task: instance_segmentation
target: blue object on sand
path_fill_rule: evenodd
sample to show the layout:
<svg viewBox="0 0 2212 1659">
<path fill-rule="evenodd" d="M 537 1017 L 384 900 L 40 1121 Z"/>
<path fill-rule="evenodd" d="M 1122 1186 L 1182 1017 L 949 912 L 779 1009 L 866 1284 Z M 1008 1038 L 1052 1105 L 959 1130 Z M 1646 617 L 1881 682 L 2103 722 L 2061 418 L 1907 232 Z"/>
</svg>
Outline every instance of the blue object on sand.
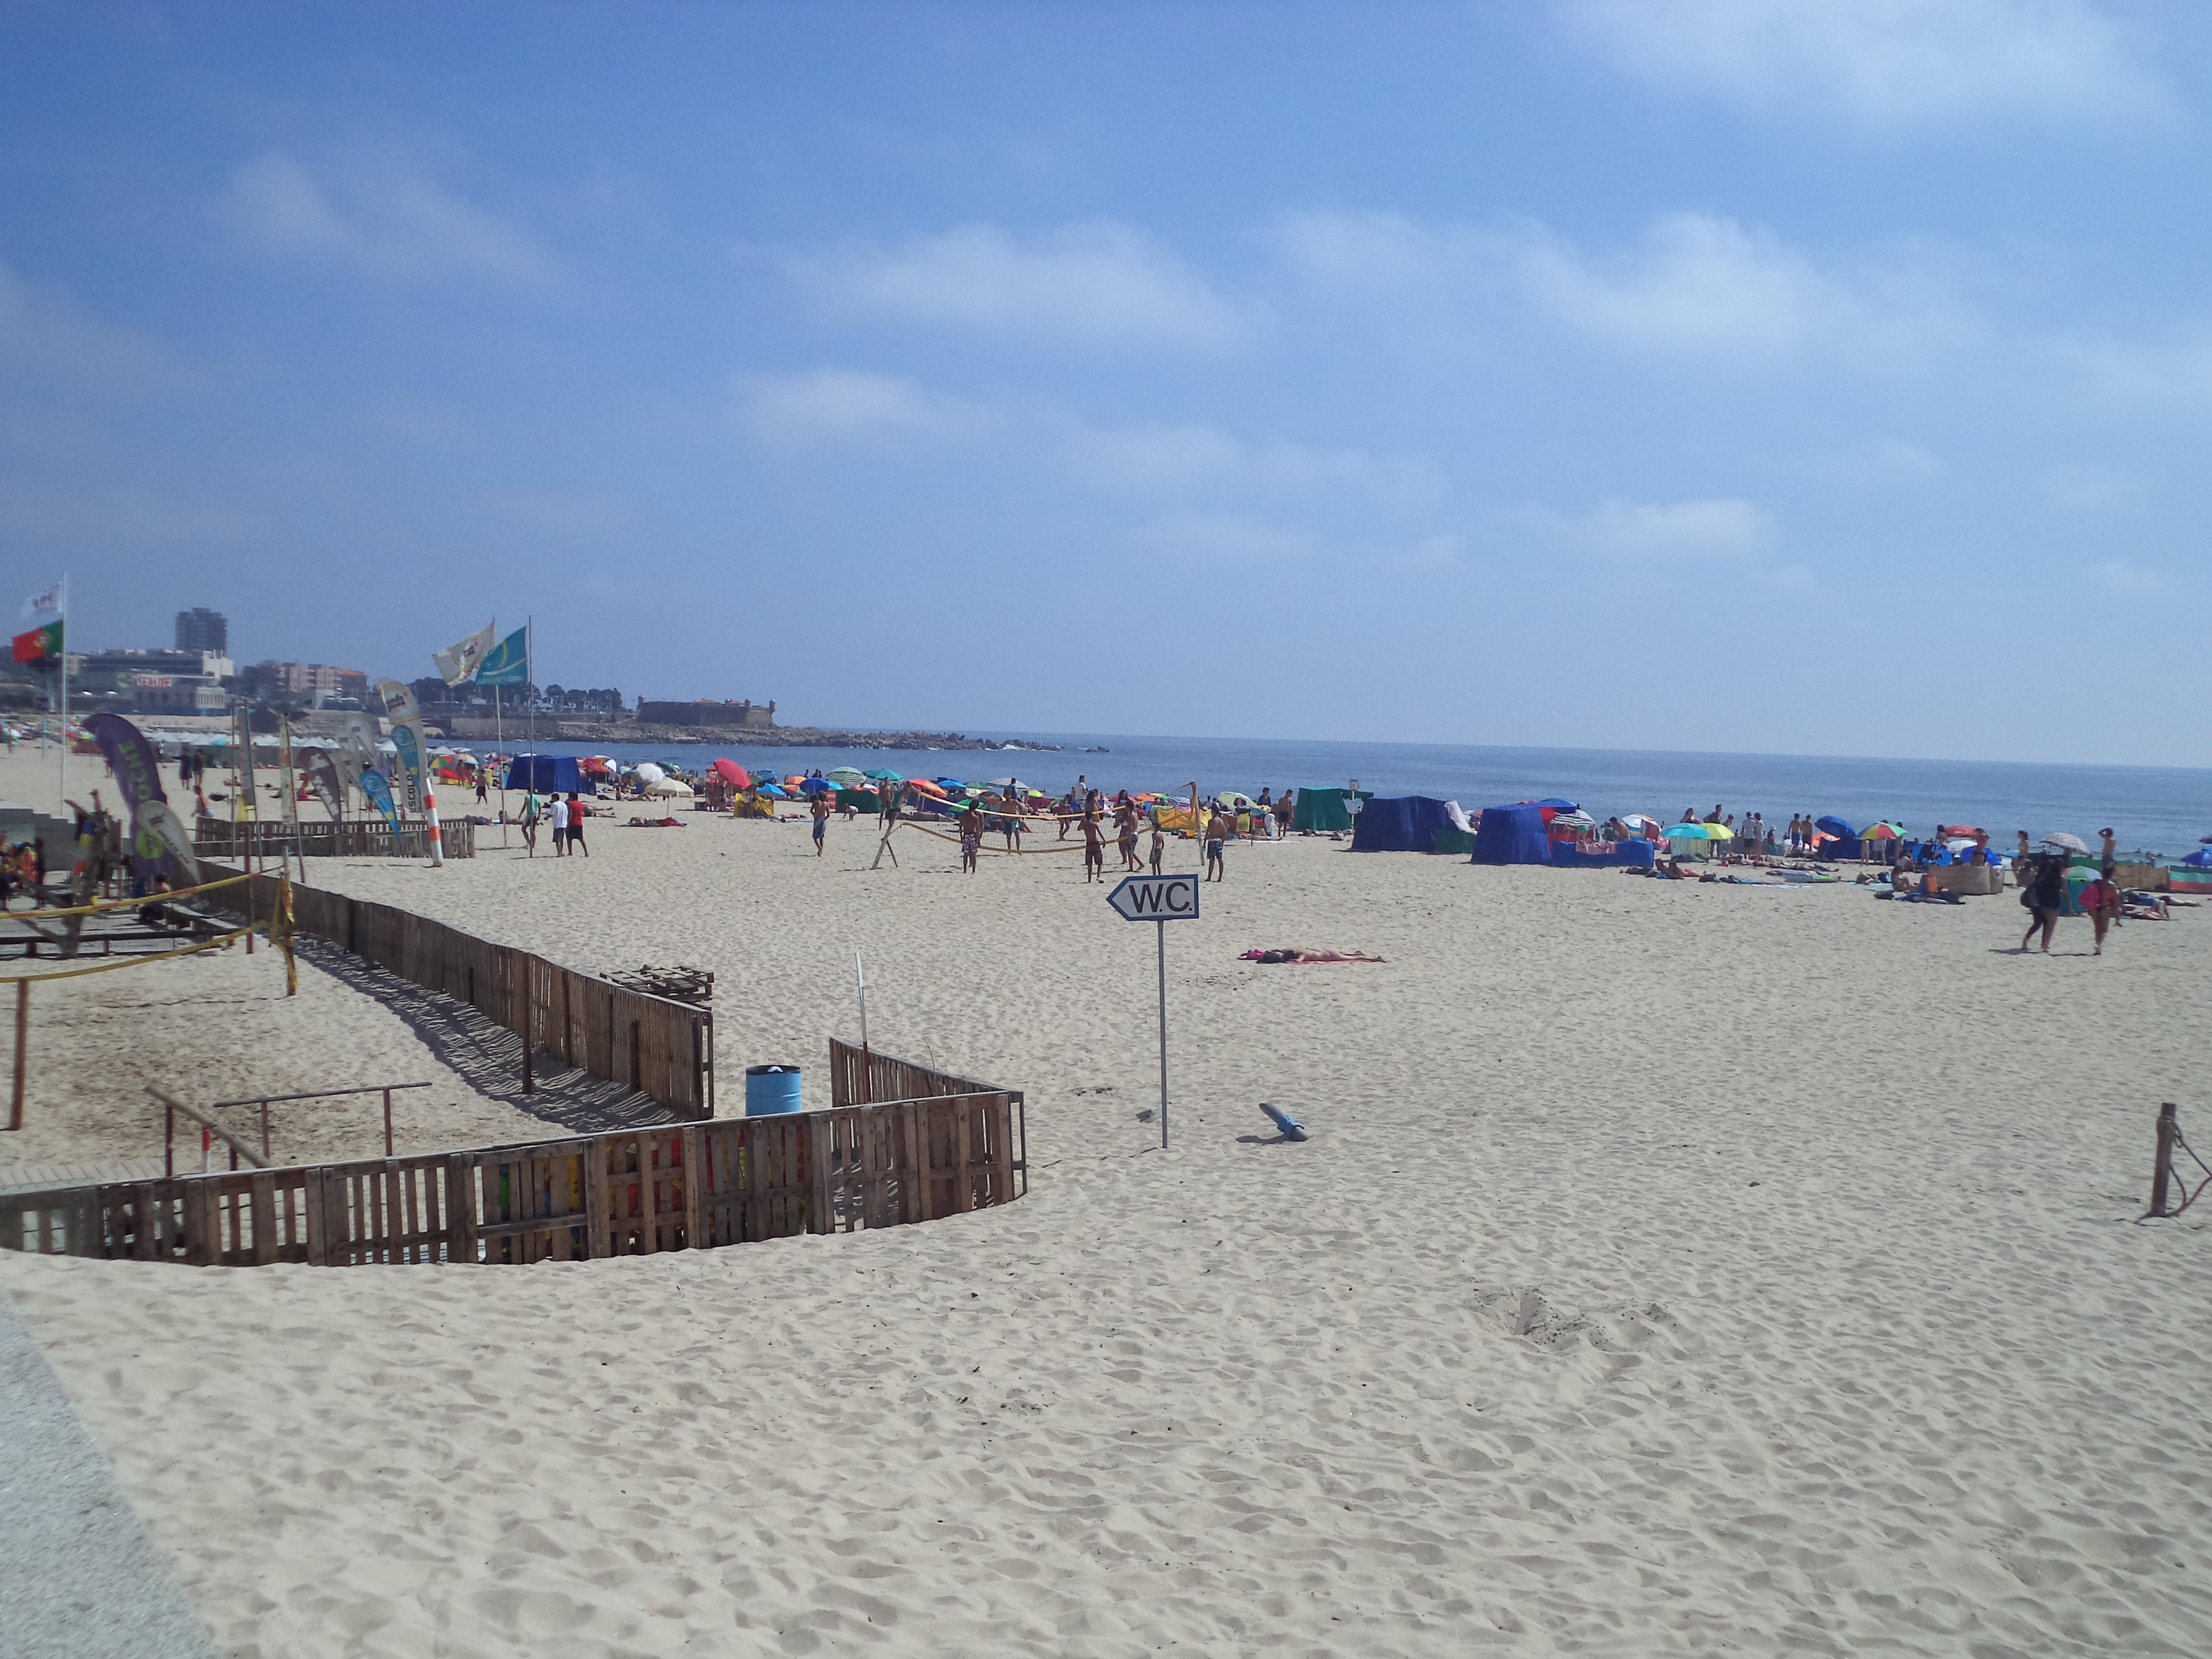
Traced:
<svg viewBox="0 0 2212 1659">
<path fill-rule="evenodd" d="M 1309 1138 L 1307 1132 L 1298 1121 L 1272 1103 L 1261 1103 L 1261 1109 L 1276 1125 L 1285 1139 L 1304 1143 Z"/>
</svg>

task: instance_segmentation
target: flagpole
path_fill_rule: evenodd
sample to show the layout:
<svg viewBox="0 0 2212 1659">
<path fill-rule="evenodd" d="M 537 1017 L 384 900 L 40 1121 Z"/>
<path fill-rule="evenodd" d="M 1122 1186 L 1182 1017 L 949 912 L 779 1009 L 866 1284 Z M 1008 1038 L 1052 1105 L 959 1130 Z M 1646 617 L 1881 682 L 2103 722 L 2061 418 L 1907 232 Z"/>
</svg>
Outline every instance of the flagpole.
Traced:
<svg viewBox="0 0 2212 1659">
<path fill-rule="evenodd" d="M 66 774 L 69 744 L 67 720 L 68 664 L 69 646 L 67 576 L 65 573 L 61 584 L 62 652 L 59 675 L 59 723 L 60 726 L 59 784 L 64 813 L 66 810 Z"/>
<path fill-rule="evenodd" d="M 535 701 L 533 679 L 534 672 L 534 614 L 526 614 L 526 670 L 525 684 L 529 736 L 528 739 L 533 757 L 532 781 L 537 775 L 535 752 L 534 720 Z"/>
<path fill-rule="evenodd" d="M 502 851 L 508 848 L 507 788 L 506 779 L 508 769 L 502 768 L 500 779 L 501 843 Z M 500 751 L 503 760 L 503 727 L 499 684 L 495 684 L 495 750 Z"/>
</svg>

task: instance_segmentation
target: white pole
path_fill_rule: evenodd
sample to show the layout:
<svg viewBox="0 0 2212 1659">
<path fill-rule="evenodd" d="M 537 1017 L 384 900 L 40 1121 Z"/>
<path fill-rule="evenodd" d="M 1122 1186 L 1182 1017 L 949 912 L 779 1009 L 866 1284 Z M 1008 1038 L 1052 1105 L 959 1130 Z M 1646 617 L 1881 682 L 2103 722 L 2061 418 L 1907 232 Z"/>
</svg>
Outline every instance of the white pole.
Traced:
<svg viewBox="0 0 2212 1659">
<path fill-rule="evenodd" d="M 66 812 L 66 774 L 69 744 L 67 710 L 69 640 L 67 575 L 63 578 L 60 614 L 62 623 L 62 650 L 59 673 L 59 787 Z"/>
<path fill-rule="evenodd" d="M 1169 1144 L 1169 1123 L 1167 1038 L 1167 1006 L 1164 970 L 1164 919 L 1156 921 L 1158 939 L 1160 1038 L 1160 1111 L 1162 1150 L 1167 1150 Z"/>
<path fill-rule="evenodd" d="M 501 804 L 501 847 L 504 851 L 508 846 L 508 817 L 507 800 L 506 771 L 502 770 L 500 781 Z M 503 726 L 501 708 L 500 687 L 495 684 L 495 749 L 503 754 Z"/>
</svg>

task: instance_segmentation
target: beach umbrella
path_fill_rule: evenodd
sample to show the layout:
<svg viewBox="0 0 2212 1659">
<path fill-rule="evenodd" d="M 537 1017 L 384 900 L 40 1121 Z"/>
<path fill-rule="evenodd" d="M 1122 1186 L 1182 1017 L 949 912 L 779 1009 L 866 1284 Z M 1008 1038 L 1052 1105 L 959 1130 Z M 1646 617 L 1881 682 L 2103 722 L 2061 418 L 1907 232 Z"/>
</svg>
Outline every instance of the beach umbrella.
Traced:
<svg viewBox="0 0 2212 1659">
<path fill-rule="evenodd" d="M 1674 823 L 1666 827 L 1665 838 L 1670 840 L 1702 840 L 1717 838 L 1713 833 L 1721 830 L 1722 826 L 1692 822 Z"/>
<path fill-rule="evenodd" d="M 1941 826 L 1938 833 L 1946 837 L 1962 837 L 1972 838 L 1987 833 L 1976 826 L 1955 824 Z"/>
<path fill-rule="evenodd" d="M 723 757 L 712 763 L 712 771 L 733 787 L 743 789 L 751 787 L 752 779 L 747 770 L 733 760 Z"/>
<path fill-rule="evenodd" d="M 803 793 L 811 795 L 833 790 L 836 786 L 825 778 L 811 777 L 801 780 L 798 786 Z"/>
<path fill-rule="evenodd" d="M 2080 838 L 2066 832 L 2055 832 L 2044 837 L 2041 843 L 2044 847 L 2057 848 L 2073 853 L 2087 854 L 2090 850 L 2087 844 Z"/>
<path fill-rule="evenodd" d="M 1550 821 L 1553 828 L 1563 827 L 1577 830 L 1595 828 L 1595 821 L 1587 814 L 1577 810 L 1573 811 L 1563 811 L 1557 814 Z"/>
<path fill-rule="evenodd" d="M 1880 822 L 1863 831 L 1859 838 L 1863 840 L 1872 840 L 1901 838 L 1901 831 L 1886 822 Z"/>
<path fill-rule="evenodd" d="M 662 767 L 653 763 L 646 762 L 639 763 L 635 769 L 635 775 L 641 787 L 647 787 L 662 781 L 666 775 Z"/>
<path fill-rule="evenodd" d="M 758 785 L 757 793 L 762 795 L 781 799 L 788 799 L 788 794 L 787 791 L 774 782 L 770 781 Z"/>
<path fill-rule="evenodd" d="M 887 769 L 871 769 L 863 774 L 866 778 L 873 781 L 901 783 L 906 781 L 902 775 L 894 771 Z"/>
<path fill-rule="evenodd" d="M 846 766 L 831 769 L 825 775 L 830 781 L 851 787 L 863 787 L 868 781 L 867 775 L 853 767 Z"/>
<path fill-rule="evenodd" d="M 664 777 L 644 787 L 642 793 L 647 795 L 658 798 L 676 798 L 690 799 L 695 793 L 689 786 L 674 778 Z"/>
</svg>

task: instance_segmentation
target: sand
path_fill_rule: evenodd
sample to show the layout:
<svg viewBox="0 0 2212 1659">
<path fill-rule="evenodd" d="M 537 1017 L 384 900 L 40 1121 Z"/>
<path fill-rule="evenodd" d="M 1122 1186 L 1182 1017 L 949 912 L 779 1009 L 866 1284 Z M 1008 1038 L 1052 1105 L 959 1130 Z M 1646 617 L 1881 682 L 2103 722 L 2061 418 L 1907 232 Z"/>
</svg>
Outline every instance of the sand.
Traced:
<svg viewBox="0 0 2212 1659">
<path fill-rule="evenodd" d="M 1372 855 L 1316 839 L 1231 851 L 1230 878 L 1169 942 L 1176 1145 L 1158 1150 L 1152 929 L 1119 922 L 1067 859 L 993 860 L 965 878 L 943 842 L 902 844 L 903 867 L 868 872 L 873 837 L 840 823 L 818 862 L 801 827 L 704 820 L 677 831 L 594 823 L 589 862 L 490 855 L 447 867 L 331 860 L 328 884 L 412 905 L 590 970 L 678 960 L 714 969 L 725 1110 L 745 1062 L 820 1064 L 825 1036 L 853 1033 L 852 950 L 866 951 L 875 1043 L 1028 1091 L 1033 1191 L 1006 1208 L 887 1232 L 539 1268 L 195 1269 L 0 1255 L 4 1281 L 219 1647 L 235 1655 L 1584 1653 L 2197 1654 L 2212 1648 L 2212 1435 L 2203 1413 L 2212 1238 L 2196 1220 L 2141 1226 L 2157 1102 L 2196 1107 L 2212 909 L 2123 928 L 2100 961 L 2074 921 L 2052 959 L 2012 955 L 2024 917 L 2009 897 L 1908 908 L 1849 889 L 1771 892 Z M 1280 943 L 1376 951 L 1385 966 L 1257 967 L 1236 953 Z M 385 1011 L 335 989 L 315 1018 L 343 1042 Z M 1273 1142 L 1262 1098 L 1305 1119 L 1310 1144 Z"/>
</svg>

